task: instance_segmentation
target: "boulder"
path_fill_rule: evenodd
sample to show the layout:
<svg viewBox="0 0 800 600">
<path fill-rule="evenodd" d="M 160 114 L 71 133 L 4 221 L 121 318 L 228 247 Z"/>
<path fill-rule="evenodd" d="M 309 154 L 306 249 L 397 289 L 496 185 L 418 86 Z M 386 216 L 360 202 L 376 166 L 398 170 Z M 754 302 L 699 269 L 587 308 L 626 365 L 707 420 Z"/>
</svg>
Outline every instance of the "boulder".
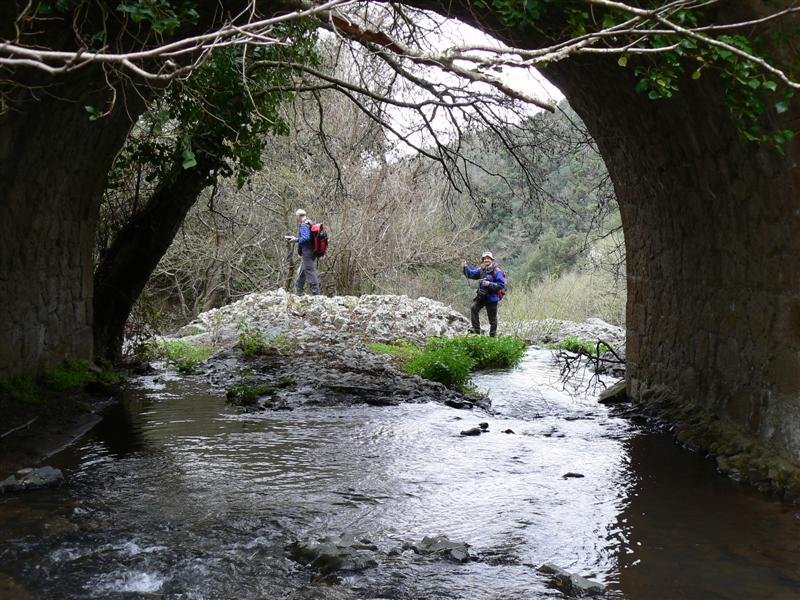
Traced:
<svg viewBox="0 0 800 600">
<path fill-rule="evenodd" d="M 483 430 L 481 428 L 477 427 L 473 427 L 466 430 L 461 431 L 459 435 L 466 436 L 477 436 L 481 434 Z"/>
<path fill-rule="evenodd" d="M 609 405 L 622 403 L 628 401 L 626 390 L 626 381 L 622 380 L 610 387 L 602 391 L 599 395 L 598 403 Z"/>
<path fill-rule="evenodd" d="M 48 466 L 38 468 L 32 468 L 22 469 L 0 482 L 0 494 L 10 492 L 14 492 L 34 490 L 55 487 L 59 485 L 63 482 L 64 478 L 62 470 Z"/>
</svg>

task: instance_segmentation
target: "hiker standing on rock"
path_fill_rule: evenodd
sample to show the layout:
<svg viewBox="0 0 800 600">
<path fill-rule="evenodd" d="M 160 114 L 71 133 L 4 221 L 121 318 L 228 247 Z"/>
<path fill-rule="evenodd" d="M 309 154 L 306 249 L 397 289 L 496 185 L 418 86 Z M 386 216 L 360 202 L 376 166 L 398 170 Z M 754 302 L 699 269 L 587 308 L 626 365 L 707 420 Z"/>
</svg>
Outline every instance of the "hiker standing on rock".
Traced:
<svg viewBox="0 0 800 600">
<path fill-rule="evenodd" d="M 320 284 L 316 267 L 316 259 L 311 231 L 312 221 L 308 219 L 305 209 L 297 209 L 295 214 L 299 227 L 298 236 L 286 236 L 286 240 L 298 244 L 298 253 L 302 258 L 302 264 L 295 287 L 295 291 L 299 295 L 303 294 L 306 281 L 308 281 L 312 295 L 320 295 Z"/>
<path fill-rule="evenodd" d="M 497 329 L 497 318 L 498 304 L 505 293 L 506 281 L 504 272 L 496 263 L 491 252 L 485 251 L 481 257 L 482 266 L 472 268 L 465 259 L 463 265 L 465 276 L 470 279 L 478 279 L 477 291 L 471 307 L 471 320 L 473 333 L 480 335 L 481 331 L 479 314 L 481 309 L 485 307 L 490 325 L 490 336 L 495 338 Z"/>
</svg>

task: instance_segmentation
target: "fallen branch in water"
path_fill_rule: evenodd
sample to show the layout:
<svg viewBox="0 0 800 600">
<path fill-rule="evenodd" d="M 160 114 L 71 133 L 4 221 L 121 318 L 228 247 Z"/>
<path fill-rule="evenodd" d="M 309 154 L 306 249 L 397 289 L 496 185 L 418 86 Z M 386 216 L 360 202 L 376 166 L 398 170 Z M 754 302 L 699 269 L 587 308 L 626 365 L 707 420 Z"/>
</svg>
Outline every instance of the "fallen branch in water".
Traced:
<svg viewBox="0 0 800 600">
<path fill-rule="evenodd" d="M 2 439 L 21 429 L 25 428 L 29 426 L 36 421 L 40 417 L 36 416 L 31 419 L 27 422 L 12 429 L 0 435 L 0 439 Z"/>
</svg>

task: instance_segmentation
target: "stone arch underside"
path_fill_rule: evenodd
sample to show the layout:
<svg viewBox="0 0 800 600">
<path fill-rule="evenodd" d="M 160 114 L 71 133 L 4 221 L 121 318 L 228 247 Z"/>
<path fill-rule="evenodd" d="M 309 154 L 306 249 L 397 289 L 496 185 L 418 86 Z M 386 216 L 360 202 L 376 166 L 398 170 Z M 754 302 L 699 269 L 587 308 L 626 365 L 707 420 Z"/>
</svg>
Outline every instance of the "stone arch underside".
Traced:
<svg viewBox="0 0 800 600">
<path fill-rule="evenodd" d="M 775 148 L 743 141 L 722 99 L 722 84 L 711 76 L 683 86 L 680 94 L 668 100 L 652 101 L 635 92 L 633 73 L 608 60 L 581 59 L 552 67 L 545 73 L 562 90 L 596 139 L 614 184 L 622 216 L 628 273 L 627 326 L 628 394 L 632 398 L 684 422 L 687 442 L 740 458 L 739 468 L 776 471 L 769 477 L 790 484 L 787 473 L 800 465 L 800 154 L 798 138 L 780 154 Z M 788 115 L 780 125 L 798 131 L 798 114 Z M 762 460 L 766 452 L 777 461 Z"/>
<path fill-rule="evenodd" d="M 668 407 L 675 415 L 730 426 L 730 438 L 739 437 L 800 466 L 800 170 L 800 138 L 782 155 L 770 148 L 742 142 L 722 102 L 721 85 L 708 76 L 687 86 L 676 98 L 654 102 L 634 92 L 634 75 L 611 60 L 581 58 L 552 65 L 545 74 L 565 93 L 596 139 L 616 187 L 626 239 L 628 277 L 627 342 L 629 396 L 646 404 Z M 86 97 L 103 88 L 103 81 L 85 82 L 75 77 L 58 96 L 76 94 L 72 102 L 58 102 L 56 96 L 25 104 L 24 112 L 0 120 L 0 187 L 5 195 L 0 206 L 0 327 L 4 333 L 0 350 L 0 375 L 33 372 L 70 356 L 89 357 L 92 353 L 92 247 L 105 172 L 143 106 L 133 96 L 105 120 L 89 122 L 82 106 L 103 101 Z M 796 112 L 784 115 L 784 125 L 799 130 Z M 462 19 L 481 26 L 471 15 Z"/>
</svg>

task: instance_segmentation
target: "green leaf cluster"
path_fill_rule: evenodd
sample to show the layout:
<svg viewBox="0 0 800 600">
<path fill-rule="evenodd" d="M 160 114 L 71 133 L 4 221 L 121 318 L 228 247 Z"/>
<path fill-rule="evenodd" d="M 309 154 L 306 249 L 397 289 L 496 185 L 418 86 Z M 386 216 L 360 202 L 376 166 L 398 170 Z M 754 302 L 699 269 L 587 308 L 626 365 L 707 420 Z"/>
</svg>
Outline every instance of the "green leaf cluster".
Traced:
<svg viewBox="0 0 800 600">
<path fill-rule="evenodd" d="M 196 7 L 196 3 L 190 0 L 126 0 L 117 5 L 116 10 L 128 16 L 135 23 L 148 23 L 154 32 L 161 34 L 172 34 L 183 24 L 196 24 L 199 17 Z"/>
<path fill-rule="evenodd" d="M 502 368 L 509 368 L 517 365 L 524 354 L 526 347 L 525 342 L 521 339 L 509 336 L 491 337 L 472 335 L 449 338 L 433 338 L 428 341 L 426 349 L 431 350 L 441 350 L 464 353 L 474 361 L 473 369 Z"/>
<path fill-rule="evenodd" d="M 186 169 L 200 169 L 210 185 L 219 177 L 236 176 L 240 186 L 255 172 L 262 168 L 262 149 L 268 134 L 286 135 L 290 129 L 280 110 L 281 103 L 292 98 L 292 83 L 300 65 L 314 65 L 320 61 L 316 46 L 316 26 L 311 20 L 277 24 L 270 33 L 282 43 L 256 47 L 234 46 L 216 49 L 187 79 L 172 82 L 164 94 L 152 103 L 115 162 L 109 181 L 108 190 L 122 189 L 133 174 L 141 172 L 146 183 L 169 182 Z M 91 117 L 97 118 L 96 112 L 87 108 Z"/>
<path fill-rule="evenodd" d="M 551 349 L 557 349 L 566 350 L 578 354 L 598 355 L 611 350 L 607 343 L 580 339 L 576 336 L 569 336 L 558 342 L 545 346 Z"/>
<path fill-rule="evenodd" d="M 210 346 L 195 346 L 183 340 L 154 340 L 147 345 L 146 352 L 146 356 L 151 359 L 162 359 L 169 365 L 181 372 L 186 374 L 194 372 L 197 366 L 209 358 L 217 348 Z"/>
<path fill-rule="evenodd" d="M 430 338 L 423 349 L 406 342 L 398 342 L 393 344 L 373 343 L 367 345 L 371 351 L 383 354 L 390 354 L 399 358 L 403 369 L 407 372 L 463 390 L 470 388 L 470 374 L 474 369 L 512 367 L 521 360 L 526 346 L 523 340 L 507 336 L 489 337 L 468 335 L 449 338 Z"/>
</svg>

